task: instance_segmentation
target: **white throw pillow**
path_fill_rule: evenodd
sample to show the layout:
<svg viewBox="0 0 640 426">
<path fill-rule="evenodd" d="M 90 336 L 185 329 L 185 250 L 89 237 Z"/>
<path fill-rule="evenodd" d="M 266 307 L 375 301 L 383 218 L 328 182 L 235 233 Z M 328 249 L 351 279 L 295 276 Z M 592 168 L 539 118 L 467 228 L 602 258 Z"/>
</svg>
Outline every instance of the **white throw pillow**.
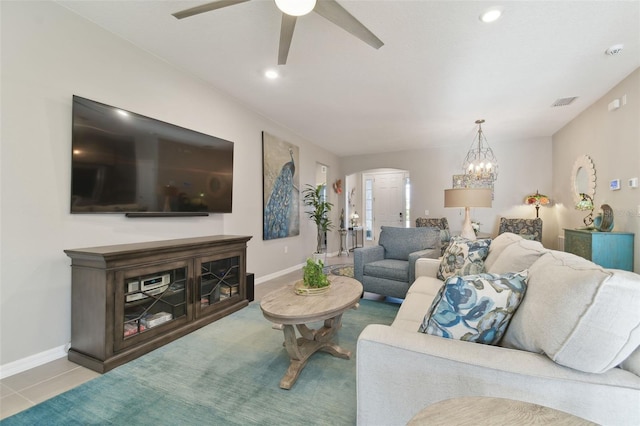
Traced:
<svg viewBox="0 0 640 426">
<path fill-rule="evenodd" d="M 602 373 L 620 364 L 640 345 L 640 275 L 620 270 L 606 270 L 584 259 L 569 253 L 549 251 L 529 268 L 527 294 L 513 317 L 502 341 L 502 346 L 545 354 L 556 363 L 588 373 Z"/>
</svg>

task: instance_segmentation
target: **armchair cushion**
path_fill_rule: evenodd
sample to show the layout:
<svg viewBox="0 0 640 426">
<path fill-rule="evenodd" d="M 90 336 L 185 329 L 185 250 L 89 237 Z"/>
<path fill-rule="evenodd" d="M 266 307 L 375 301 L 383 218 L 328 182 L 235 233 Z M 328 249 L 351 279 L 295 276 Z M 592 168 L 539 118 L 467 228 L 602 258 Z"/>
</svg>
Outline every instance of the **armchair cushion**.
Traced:
<svg viewBox="0 0 640 426">
<path fill-rule="evenodd" d="M 408 268 L 409 264 L 408 262 L 395 259 L 384 259 L 364 264 L 364 274 L 371 276 L 398 281 L 408 281 Z"/>
<path fill-rule="evenodd" d="M 504 275 L 490 274 L 471 275 L 462 277 L 456 276 L 450 277 L 440 289 L 426 315 L 419 329 L 420 332 L 448 338 L 493 345 L 497 344 L 502 337 L 511 318 L 524 296 L 526 289 L 525 281 L 527 277 L 527 270 L 517 273 L 509 273 Z"/>
<path fill-rule="evenodd" d="M 486 271 L 484 261 L 488 254 L 491 239 L 470 240 L 460 237 L 453 237 L 442 258 L 437 277 L 443 281 L 450 277 L 455 275 L 462 276 L 482 273 Z"/>
<path fill-rule="evenodd" d="M 383 246 L 385 253 L 384 255 L 385 259 L 394 259 L 407 261 L 410 253 L 427 249 L 439 247 L 440 241 L 440 233 L 438 229 L 429 227 L 421 228 L 406 228 L 382 226 L 379 241 L 379 245 Z"/>
</svg>

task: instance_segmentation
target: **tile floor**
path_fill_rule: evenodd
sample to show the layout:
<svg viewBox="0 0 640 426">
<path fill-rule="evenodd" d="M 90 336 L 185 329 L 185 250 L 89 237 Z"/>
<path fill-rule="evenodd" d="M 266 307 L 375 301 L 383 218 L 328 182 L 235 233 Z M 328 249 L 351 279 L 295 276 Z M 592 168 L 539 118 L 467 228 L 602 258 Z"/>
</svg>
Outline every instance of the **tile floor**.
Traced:
<svg viewBox="0 0 640 426">
<path fill-rule="evenodd" d="M 0 380 L 0 420 L 24 410 L 84 383 L 99 376 L 100 374 L 69 361 L 65 357 Z M 255 289 L 255 300 L 259 301 L 264 294 L 302 277 L 302 270 L 292 272 L 257 285 Z M 348 263 L 353 263 L 353 256 L 342 255 L 337 257 L 328 257 L 326 263 L 330 265 Z"/>
</svg>

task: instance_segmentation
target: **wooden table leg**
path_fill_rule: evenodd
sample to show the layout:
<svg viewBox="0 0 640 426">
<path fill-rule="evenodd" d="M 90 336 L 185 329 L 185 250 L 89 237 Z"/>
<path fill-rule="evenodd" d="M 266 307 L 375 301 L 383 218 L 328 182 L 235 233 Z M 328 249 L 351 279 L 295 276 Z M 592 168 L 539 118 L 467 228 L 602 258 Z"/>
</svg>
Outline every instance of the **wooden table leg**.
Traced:
<svg viewBox="0 0 640 426">
<path fill-rule="evenodd" d="M 333 335 L 341 328 L 341 322 L 342 314 L 327 320 L 326 319 L 323 327 L 317 330 L 311 330 L 305 324 L 300 324 L 295 326 L 303 337 L 297 338 L 294 325 L 284 325 L 283 330 L 285 339 L 284 344 L 290 358 L 290 364 L 285 374 L 280 383 L 280 387 L 284 389 L 290 389 L 296 381 L 302 369 L 303 369 L 311 355 L 318 351 L 323 351 L 340 358 L 346 359 L 350 359 L 351 355 L 351 351 L 345 350 L 330 340 Z"/>
</svg>

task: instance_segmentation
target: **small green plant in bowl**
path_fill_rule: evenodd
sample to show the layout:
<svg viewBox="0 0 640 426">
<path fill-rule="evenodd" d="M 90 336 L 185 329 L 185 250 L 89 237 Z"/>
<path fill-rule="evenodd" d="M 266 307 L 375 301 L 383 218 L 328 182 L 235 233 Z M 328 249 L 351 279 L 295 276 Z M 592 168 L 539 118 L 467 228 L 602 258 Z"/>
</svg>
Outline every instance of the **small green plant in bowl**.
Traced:
<svg viewBox="0 0 640 426">
<path fill-rule="evenodd" d="M 303 280 L 297 283 L 296 282 L 295 290 L 297 294 L 311 295 L 316 294 L 321 294 L 329 290 L 330 282 L 323 271 L 324 264 L 321 260 L 315 261 L 314 259 L 308 258 L 305 265 L 303 267 Z"/>
</svg>

